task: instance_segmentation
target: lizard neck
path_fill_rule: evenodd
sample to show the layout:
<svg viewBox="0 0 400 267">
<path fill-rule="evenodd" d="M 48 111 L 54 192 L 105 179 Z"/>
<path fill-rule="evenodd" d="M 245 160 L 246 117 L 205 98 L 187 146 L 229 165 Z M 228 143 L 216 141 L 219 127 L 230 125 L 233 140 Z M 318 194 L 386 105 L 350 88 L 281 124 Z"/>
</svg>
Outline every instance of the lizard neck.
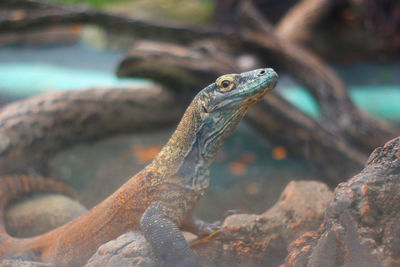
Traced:
<svg viewBox="0 0 400 267">
<path fill-rule="evenodd" d="M 180 123 L 172 136 L 153 162 L 164 182 L 178 183 L 178 184 L 202 194 L 209 185 L 209 166 L 213 161 L 218 150 L 226 138 L 232 131 L 243 117 L 244 112 L 239 112 L 232 116 L 223 113 L 210 115 L 202 111 L 202 99 L 197 95 L 187 109 Z"/>
<path fill-rule="evenodd" d="M 174 133 L 153 162 L 157 166 L 157 170 L 161 176 L 164 182 L 176 183 L 195 190 L 196 191 L 205 189 L 208 185 L 208 164 L 200 153 L 196 153 L 197 149 L 195 145 L 197 138 L 197 133 L 202 121 L 197 109 L 199 100 L 195 98 L 185 112 Z M 193 186 L 193 181 L 196 181 L 196 186 Z M 190 154 L 190 160 L 188 157 Z"/>
</svg>

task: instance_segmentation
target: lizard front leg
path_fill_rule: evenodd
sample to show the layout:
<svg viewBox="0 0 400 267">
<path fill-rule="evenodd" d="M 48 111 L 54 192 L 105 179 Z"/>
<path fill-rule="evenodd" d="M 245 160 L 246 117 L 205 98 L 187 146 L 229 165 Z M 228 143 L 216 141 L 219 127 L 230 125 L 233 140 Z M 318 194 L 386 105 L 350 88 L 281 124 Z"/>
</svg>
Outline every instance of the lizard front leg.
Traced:
<svg viewBox="0 0 400 267">
<path fill-rule="evenodd" d="M 171 206 L 161 202 L 155 202 L 148 207 L 141 217 L 140 226 L 143 233 L 148 242 L 150 243 L 155 253 L 159 258 L 161 260 L 165 262 L 167 266 L 199 266 L 197 258 L 192 250 L 191 250 L 182 233 L 177 226 L 177 222 L 176 213 Z"/>
</svg>

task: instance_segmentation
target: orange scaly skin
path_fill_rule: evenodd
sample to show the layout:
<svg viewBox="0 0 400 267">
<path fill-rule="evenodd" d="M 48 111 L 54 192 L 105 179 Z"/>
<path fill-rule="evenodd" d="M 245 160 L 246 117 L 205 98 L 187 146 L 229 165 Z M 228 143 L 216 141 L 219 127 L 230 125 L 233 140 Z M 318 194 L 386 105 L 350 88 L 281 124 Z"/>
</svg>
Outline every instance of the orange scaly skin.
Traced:
<svg viewBox="0 0 400 267">
<path fill-rule="evenodd" d="M 178 228 L 188 217 L 209 184 L 208 169 L 217 151 L 225 139 L 236 127 L 249 107 L 263 97 L 277 83 L 277 74 L 271 69 L 260 69 L 240 74 L 230 74 L 222 76 L 214 83 L 199 92 L 186 111 L 175 132 L 154 161 L 120 187 L 116 192 L 82 216 L 52 231 L 36 237 L 23 239 L 12 238 L 6 233 L 2 215 L 7 204 L 14 196 L 39 191 L 57 191 L 56 182 L 42 179 L 40 183 L 35 184 L 35 178 L 30 178 L 28 185 L 21 176 L 12 177 L 13 186 L 7 187 L 0 184 L 0 259 L 11 257 L 21 257 L 25 259 L 47 262 L 59 266 L 76 266 L 84 264 L 100 245 L 128 231 L 141 230 L 158 257 L 167 264 L 185 266 L 198 265 L 198 261 Z M 10 188 L 15 190 L 8 194 Z M 11 180 L 4 180 L 5 184 Z"/>
</svg>

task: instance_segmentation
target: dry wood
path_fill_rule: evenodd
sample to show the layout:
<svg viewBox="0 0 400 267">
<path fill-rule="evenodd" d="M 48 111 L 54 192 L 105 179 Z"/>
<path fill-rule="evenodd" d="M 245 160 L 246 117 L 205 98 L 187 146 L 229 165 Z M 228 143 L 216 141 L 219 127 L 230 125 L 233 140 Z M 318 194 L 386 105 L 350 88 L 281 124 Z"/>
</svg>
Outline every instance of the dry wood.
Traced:
<svg viewBox="0 0 400 267">
<path fill-rule="evenodd" d="M 241 17 L 243 28 L 241 31 L 242 36 L 249 48 L 258 51 L 258 55 L 264 59 L 272 60 L 283 69 L 288 71 L 294 78 L 306 87 L 315 98 L 320 106 L 324 116 L 327 118 L 326 122 L 331 125 L 331 130 L 342 136 L 350 142 L 369 153 L 371 150 L 387 140 L 392 138 L 400 132 L 400 128 L 380 119 L 373 118 L 360 109 L 353 103 L 348 94 L 348 89 L 336 74 L 315 55 L 303 48 L 292 43 L 285 39 L 281 38 L 271 31 L 271 27 L 252 5 L 250 1 L 244 1 L 241 10 Z"/>
<path fill-rule="evenodd" d="M 14 8 L 20 8 L 23 3 L 39 7 L 28 11 L 24 16 L 16 17 L 3 17 L 0 21 L 0 31 L 19 31 L 26 30 L 36 27 L 43 27 L 49 24 L 88 23 L 94 23 L 109 29 L 120 31 L 127 30 L 139 38 L 167 41 L 171 40 L 183 44 L 187 44 L 192 41 L 197 40 L 200 44 L 193 45 L 190 49 L 184 47 L 176 48 L 181 52 L 173 51 L 173 46 L 165 46 L 161 43 L 159 49 L 156 44 L 151 47 L 142 46 L 140 55 L 133 53 L 124 59 L 118 72 L 122 76 L 139 76 L 153 78 L 165 84 L 169 87 L 181 91 L 199 89 L 211 82 L 210 70 L 215 71 L 214 76 L 224 73 L 238 71 L 238 55 L 245 53 L 255 53 L 262 62 L 288 72 L 301 84 L 312 93 L 320 106 L 325 119 L 323 122 L 316 122 L 326 133 L 325 137 L 316 138 L 321 145 L 327 142 L 324 138 L 332 135 L 344 145 L 330 145 L 334 147 L 346 147 L 357 152 L 348 153 L 349 157 L 354 157 L 354 166 L 359 167 L 362 160 L 372 149 L 387 140 L 397 135 L 400 129 L 383 120 L 373 118 L 355 106 L 348 95 L 347 88 L 337 75 L 317 57 L 305 49 L 284 38 L 280 37 L 273 27 L 266 21 L 252 5 L 250 1 L 243 1 L 240 10 L 239 23 L 241 27 L 237 33 L 158 24 L 110 14 L 103 12 L 75 6 L 62 6 L 47 4 L 34 0 L 18 0 L 16 1 L 3 1 L 2 3 L 14 2 Z M 282 104 L 282 112 L 287 112 L 291 109 Z M 204 44 L 204 39 L 209 39 L 209 44 Z M 319 152 L 313 158 L 318 161 Z M 294 149 L 298 151 L 307 151 L 304 149 Z M 209 53 L 203 57 L 204 52 Z M 140 48 L 136 46 L 133 50 Z"/>
<path fill-rule="evenodd" d="M 159 23 L 140 20 L 126 16 L 118 15 L 92 9 L 82 5 L 58 5 L 35 0 L 2 0 L 0 3 L 0 33 L 29 31 L 33 29 L 53 27 L 55 25 L 84 24 L 93 24 L 98 25 L 112 31 L 131 33 L 136 37 L 187 43 L 197 38 L 202 38 L 218 36 L 218 32 L 197 28 L 192 28 L 164 23 Z"/>
<path fill-rule="evenodd" d="M 332 133 L 324 122 L 319 122 L 305 114 L 289 103 L 275 92 L 271 92 L 264 100 L 254 106 L 246 115 L 246 119 L 267 138 L 284 146 L 292 153 L 303 158 L 312 159 L 335 183 L 342 181 L 362 168 L 368 156 L 357 148 L 348 144 L 336 134 Z M 136 43 L 119 66 L 118 73 L 149 78 L 162 83 L 171 88 L 176 88 L 188 90 L 194 93 L 221 75 L 225 73 L 242 71 L 239 61 L 228 52 L 227 48 L 221 48 L 221 44 L 210 41 L 196 44 L 190 48 L 182 46 L 145 41 Z M 197 64 L 199 58 L 202 58 L 201 64 Z M 190 77 L 190 79 L 184 79 L 180 77 Z M 157 58 L 157 64 L 153 63 Z"/>
<path fill-rule="evenodd" d="M 54 153 L 65 147 L 85 141 L 90 141 L 116 133 L 151 130 L 172 124 L 179 120 L 184 107 L 180 103 L 178 99 L 159 86 L 152 89 L 120 89 L 110 88 L 81 90 L 55 93 L 40 96 L 17 102 L 4 106 L 0 111 L 0 174 L 7 174 L 14 171 L 25 171 L 30 167 L 36 167 Z"/>
<path fill-rule="evenodd" d="M 333 5 L 337 4 L 337 0 L 333 1 L 329 0 L 302 0 L 291 8 L 279 22 L 276 27 L 276 32 L 281 38 L 295 42 L 301 43 L 309 39 L 313 29 L 318 25 L 327 13 L 331 9 Z"/>
</svg>

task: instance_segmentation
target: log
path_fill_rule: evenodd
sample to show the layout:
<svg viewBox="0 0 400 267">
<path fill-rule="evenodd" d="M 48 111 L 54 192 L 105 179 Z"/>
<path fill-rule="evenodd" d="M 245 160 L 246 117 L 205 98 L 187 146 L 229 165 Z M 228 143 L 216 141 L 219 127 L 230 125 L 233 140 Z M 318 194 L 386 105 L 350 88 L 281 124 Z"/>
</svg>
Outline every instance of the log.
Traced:
<svg viewBox="0 0 400 267">
<path fill-rule="evenodd" d="M 275 64 L 287 71 L 314 96 L 326 118 L 326 123 L 330 124 L 330 129 L 351 143 L 368 153 L 380 144 L 396 136 L 400 132 L 400 128 L 380 119 L 374 118 L 370 116 L 356 106 L 349 97 L 347 88 L 337 75 L 316 56 L 305 49 L 281 38 L 271 31 L 271 27 L 267 21 L 262 17 L 252 5 L 250 1 L 244 1 L 241 10 L 240 18 L 243 26 L 241 31 L 242 37 L 246 42 L 247 48 L 253 51 L 258 51 L 257 55 L 264 61 L 272 59 Z"/>
<path fill-rule="evenodd" d="M 232 50 L 232 54 L 237 54 L 249 52 L 257 54 L 261 61 L 272 62 L 281 69 L 287 71 L 296 79 L 305 86 L 316 99 L 322 110 L 331 131 L 345 139 L 362 150 L 367 154 L 374 148 L 384 141 L 394 137 L 400 132 L 400 128 L 380 119 L 373 118 L 355 106 L 348 94 L 347 88 L 336 74 L 316 56 L 305 49 L 279 37 L 274 32 L 274 28 L 266 22 L 259 13 L 255 10 L 250 1 L 244 1 L 240 10 L 242 10 L 240 17 L 242 28 L 239 35 L 220 32 L 217 46 L 228 47 Z M 139 75 L 150 75 L 152 65 L 148 65 L 146 73 L 135 73 Z M 210 64 L 201 62 L 200 57 L 196 64 Z M 120 76 L 124 75 L 120 67 L 118 71 Z M 231 65 L 231 61 L 227 61 L 226 65 Z M 198 35 L 197 39 L 203 39 Z M 190 76 L 181 76 L 181 78 Z"/>
<path fill-rule="evenodd" d="M 184 108 L 182 102 L 160 86 L 156 86 L 151 89 L 126 89 L 104 88 L 59 92 L 35 97 L 25 100 L 15 102 L 5 106 L 0 111 L 0 174 L 8 174 L 12 172 L 25 172 L 32 168 L 36 170 L 42 166 L 46 159 L 61 149 L 82 142 L 96 140 L 113 134 L 156 129 L 174 124 L 179 120 Z"/>
<path fill-rule="evenodd" d="M 138 40 L 134 42 L 130 49 L 119 64 L 117 68 L 117 76 L 122 77 L 144 77 L 163 84 L 172 91 L 181 93 L 188 92 L 192 95 L 198 91 L 211 83 L 219 76 L 228 73 L 244 71 L 244 67 L 240 63 L 241 59 L 240 55 L 234 57 L 232 48 L 225 43 L 211 39 L 194 42 L 189 46 L 163 42 L 159 42 L 143 40 Z"/>
<path fill-rule="evenodd" d="M 396 136 L 400 129 L 382 120 L 373 118 L 357 108 L 348 96 L 347 89 L 341 80 L 320 60 L 314 55 L 303 48 L 277 36 L 272 26 L 266 22 L 248 0 L 241 5 L 240 21 L 241 29 L 236 33 L 206 29 L 201 30 L 189 27 L 175 27 L 132 19 L 76 6 L 60 7 L 56 5 L 46 4 L 41 12 L 29 14 L 13 20 L 7 19 L 0 22 L 0 30 L 25 30 L 50 24 L 62 24 L 76 22 L 96 23 L 107 28 L 120 31 L 127 29 L 138 38 L 150 38 L 156 40 L 172 40 L 184 44 L 194 40 L 204 41 L 206 38 L 219 43 L 213 47 L 229 48 L 230 59 L 234 55 L 233 60 L 218 56 L 218 65 L 235 66 L 236 56 L 247 52 L 256 54 L 262 62 L 271 62 L 282 70 L 286 70 L 302 84 L 313 94 L 320 106 L 325 117 L 323 122 L 325 130 L 342 139 L 344 146 L 348 146 L 365 155 L 382 142 Z M 179 90 L 180 79 L 194 80 L 193 87 L 200 89 L 203 84 L 208 84 L 211 80 L 206 80 L 207 75 L 202 74 L 203 69 L 218 67 L 208 66 L 210 63 L 198 58 L 191 66 L 191 70 L 179 76 L 179 61 L 186 57 L 180 56 L 173 65 L 169 64 L 170 69 L 165 71 L 161 82 L 165 82 L 170 87 Z M 156 57 L 151 61 L 140 61 L 142 72 L 137 75 L 148 77 L 152 76 L 152 68 L 155 59 L 160 62 Z M 41 2 L 34 0 L 17 0 L 16 3 L 34 3 L 41 7 Z M 124 60 L 123 63 L 135 67 L 138 62 Z M 199 50 L 209 50 L 206 46 L 199 45 Z M 196 79 L 197 75 L 201 78 L 201 83 Z M 186 67 L 190 64 L 186 62 L 182 62 Z M 129 75 L 124 73 L 119 72 L 120 75 Z M 224 73 L 229 72 L 226 67 Z M 201 70 L 196 72 L 196 67 Z M 191 53 L 196 54 L 192 49 Z"/>
<path fill-rule="evenodd" d="M 217 27 L 224 28 L 230 28 L 235 27 L 236 19 L 236 12 L 241 0 L 215 0 L 216 3 L 213 14 L 213 21 Z M 282 16 L 295 4 L 301 0 L 267 0 L 269 1 L 261 0 L 254 0 L 254 3 L 259 11 L 264 15 L 274 24 L 278 23 Z"/>
<path fill-rule="evenodd" d="M 329 126 L 306 115 L 273 91 L 266 96 L 261 102 L 256 104 L 249 111 L 245 118 L 249 122 L 268 140 L 284 146 L 291 153 L 302 158 L 311 159 L 325 175 L 331 179 L 330 183 L 335 184 L 353 175 L 362 168 L 368 156 L 356 147 L 350 145 L 329 130 Z M 175 91 L 179 89 L 189 91 L 193 94 L 214 80 L 219 76 L 228 73 L 242 72 L 244 66 L 240 65 L 241 57 L 233 57 L 228 48 L 212 41 L 196 43 L 191 47 L 145 41 L 138 41 L 132 47 L 128 54 L 119 66 L 117 73 L 122 76 L 139 76 L 149 78 L 161 83 Z M 157 60 L 157 64 L 153 63 Z"/>
<path fill-rule="evenodd" d="M 286 40 L 290 40 L 291 42 L 303 44 L 308 41 L 309 41 L 313 31 L 321 22 L 328 14 L 328 12 L 332 10 L 333 7 L 346 1 L 344 0 L 340 1 L 336 0 L 335 1 L 325 0 L 303 0 L 291 7 L 286 14 L 282 17 L 277 25 L 275 30 L 277 35 Z"/>
<path fill-rule="evenodd" d="M 397 59 L 399 55 L 399 50 L 400 44 L 397 40 L 400 35 L 400 31 L 398 24 L 400 17 L 398 10 L 400 7 L 400 3 L 395 0 L 379 1 L 381 0 L 337 0 L 333 1 L 321 0 L 303 0 L 292 6 L 290 10 L 282 17 L 276 27 L 276 31 L 280 37 L 304 46 L 319 54 L 334 61 L 346 62 L 360 60 L 364 60 L 368 58 L 375 60 L 379 57 L 379 59 L 384 61 Z"/>
<path fill-rule="evenodd" d="M 230 49 L 226 44 L 218 42 L 203 41 L 195 42 L 189 47 L 168 43 L 163 43 L 148 41 L 136 41 L 120 63 L 117 68 L 117 76 L 122 77 L 144 77 L 161 83 L 173 91 L 181 93 L 188 92 L 191 98 L 193 93 L 203 88 L 208 85 L 219 75 L 240 71 L 237 65 L 237 60 L 227 53 Z"/>
<path fill-rule="evenodd" d="M 187 43 L 199 38 L 217 37 L 219 32 L 206 29 L 188 27 L 162 22 L 153 22 L 145 21 L 121 15 L 117 15 L 97 10 L 81 5 L 65 5 L 53 4 L 36 0 L 2 0 L 0 3 L 1 12 L 0 13 L 0 33 L 10 33 L 23 32 L 35 29 L 52 27 L 56 25 L 93 24 L 100 26 L 108 30 L 133 34 L 136 38 L 153 39 Z"/>
<path fill-rule="evenodd" d="M 18 18 L 7 17 L 0 21 L 0 31 L 10 31 L 27 30 L 36 27 L 43 27 L 56 24 L 81 23 L 94 23 L 109 29 L 120 31 L 127 29 L 138 38 L 168 41 L 172 40 L 176 42 L 186 44 L 193 41 L 208 38 L 218 39 L 233 49 L 238 53 L 247 51 L 256 52 L 260 59 L 267 62 L 272 60 L 280 68 L 287 71 L 310 91 L 317 100 L 333 131 L 347 139 L 367 153 L 384 141 L 396 136 L 400 129 L 382 120 L 373 118 L 356 107 L 348 96 L 347 89 L 340 79 L 314 55 L 306 50 L 274 34 L 273 29 L 257 11 L 249 1 L 243 1 L 240 10 L 240 25 L 247 25 L 238 33 L 216 31 L 212 29 L 200 29 L 189 27 L 153 23 L 115 15 L 78 6 L 61 6 L 42 3 L 36 0 L 17 0 L 16 3 L 33 3 L 42 7 L 38 15 L 33 8 L 32 14 L 28 13 Z M 11 0 L 2 2 L 6 4 Z"/>
<path fill-rule="evenodd" d="M 321 179 L 333 187 L 357 173 L 365 164 L 367 157 L 363 152 L 356 147 L 349 144 L 347 142 L 330 131 L 328 126 L 323 122 L 319 122 L 301 111 L 288 102 L 281 96 L 275 92 L 267 96 L 259 103 L 249 110 L 246 119 L 250 124 L 262 134 L 262 136 L 271 142 L 284 147 L 290 153 L 306 161 L 313 170 L 321 174 Z"/>
</svg>

